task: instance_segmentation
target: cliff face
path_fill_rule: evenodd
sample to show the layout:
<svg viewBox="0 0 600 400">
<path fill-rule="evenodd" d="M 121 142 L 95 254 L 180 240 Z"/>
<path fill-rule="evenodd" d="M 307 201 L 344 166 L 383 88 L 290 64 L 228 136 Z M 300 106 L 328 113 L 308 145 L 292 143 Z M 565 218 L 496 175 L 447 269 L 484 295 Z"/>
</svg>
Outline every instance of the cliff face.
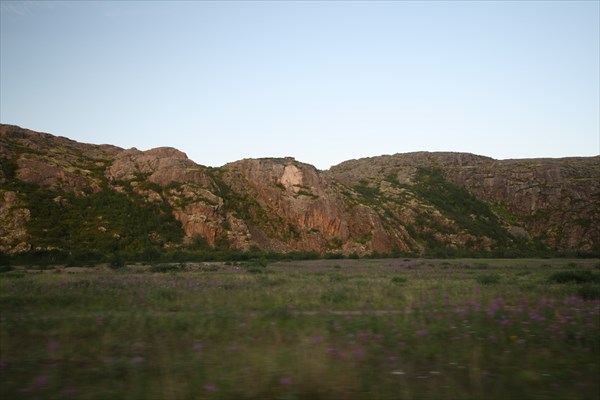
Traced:
<svg viewBox="0 0 600 400">
<path fill-rule="evenodd" d="M 234 195 L 225 198 L 232 202 L 234 216 L 243 220 L 248 228 L 247 238 L 261 249 L 286 252 L 291 251 L 339 252 L 346 253 L 372 251 L 378 247 L 385 248 L 377 240 L 367 245 L 354 239 L 369 235 L 381 233 L 381 223 L 375 213 L 369 208 L 354 204 L 342 193 L 343 187 L 335 181 L 330 179 L 310 165 L 289 158 L 280 159 L 244 160 L 226 165 L 222 168 L 221 179 L 230 189 Z"/>
<path fill-rule="evenodd" d="M 540 238 L 549 246 L 565 250 L 572 249 L 591 251 L 600 241 L 600 157 L 592 158 L 565 158 L 557 160 L 543 159 L 495 161 L 476 170 L 464 171 L 454 170 L 447 173 L 451 181 L 466 188 L 482 200 L 503 206 L 527 231 L 529 235 Z"/>
<path fill-rule="evenodd" d="M 197 165 L 178 149 L 162 148 L 142 151 L 105 145 L 89 145 L 8 125 L 0 125 L 0 251 L 8 253 L 55 249 L 78 252 L 84 244 L 87 250 L 145 252 L 153 249 L 213 247 L 246 250 L 253 248 L 275 252 L 312 251 L 323 253 L 451 253 L 459 251 L 502 252 L 534 251 L 545 248 L 568 252 L 596 253 L 600 251 L 600 157 L 521 160 L 499 160 L 463 153 L 409 153 L 347 161 L 324 172 L 290 158 L 240 160 L 215 169 Z"/>
<path fill-rule="evenodd" d="M 334 178 L 351 185 L 366 179 L 380 185 L 387 180 L 403 183 L 408 187 L 415 185 L 420 170 L 427 169 L 437 171 L 448 182 L 466 190 L 478 200 L 486 204 L 499 220 L 500 224 L 513 236 L 530 239 L 537 239 L 550 247 L 565 251 L 597 252 L 600 239 L 600 157 L 549 159 L 498 160 L 469 154 L 453 153 L 422 153 L 400 154 L 346 162 L 334 167 L 327 173 Z"/>
</svg>

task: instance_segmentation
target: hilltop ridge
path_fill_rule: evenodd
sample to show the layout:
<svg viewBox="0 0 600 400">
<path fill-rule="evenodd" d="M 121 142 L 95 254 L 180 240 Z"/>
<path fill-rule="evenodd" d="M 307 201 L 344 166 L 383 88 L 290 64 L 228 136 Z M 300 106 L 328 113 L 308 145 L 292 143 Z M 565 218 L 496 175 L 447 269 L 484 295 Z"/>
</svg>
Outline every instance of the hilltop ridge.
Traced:
<svg viewBox="0 0 600 400">
<path fill-rule="evenodd" d="M 240 160 L 215 168 L 195 164 L 181 150 L 165 147 L 143 151 L 107 145 L 82 144 L 69 139 L 7 125 L 0 125 L 0 253 L 17 253 L 57 251 L 71 254 L 75 252 L 120 253 L 136 256 L 148 256 L 165 251 L 183 251 L 219 249 L 241 251 L 258 250 L 278 253 L 301 252 L 347 255 L 388 254 L 443 255 L 532 255 L 550 252 L 589 255 L 600 254 L 600 156 L 511 160 L 498 160 L 468 153 L 422 152 L 389 155 L 345 161 L 324 171 L 289 157 Z"/>
</svg>

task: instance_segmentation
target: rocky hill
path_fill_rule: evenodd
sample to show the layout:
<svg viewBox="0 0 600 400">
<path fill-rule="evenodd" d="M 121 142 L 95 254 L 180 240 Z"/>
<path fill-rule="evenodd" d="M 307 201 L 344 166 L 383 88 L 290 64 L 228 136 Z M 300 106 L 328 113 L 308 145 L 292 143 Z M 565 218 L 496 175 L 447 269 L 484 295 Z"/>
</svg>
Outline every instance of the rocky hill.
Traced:
<svg viewBox="0 0 600 400">
<path fill-rule="evenodd" d="M 291 158 L 245 159 L 215 169 L 196 164 L 180 151 L 169 147 L 145 151 L 82 143 L 9 125 L 0 126 L 0 253 L 49 253 L 102 255 L 120 253 L 133 257 L 150 258 L 164 252 L 184 252 L 220 250 L 257 250 L 280 253 L 311 252 L 326 254 L 497 255 L 533 255 L 564 253 L 593 255 L 600 253 L 600 157 L 550 159 L 500 160 L 464 153 L 409 153 L 347 161 L 324 172 Z"/>
</svg>

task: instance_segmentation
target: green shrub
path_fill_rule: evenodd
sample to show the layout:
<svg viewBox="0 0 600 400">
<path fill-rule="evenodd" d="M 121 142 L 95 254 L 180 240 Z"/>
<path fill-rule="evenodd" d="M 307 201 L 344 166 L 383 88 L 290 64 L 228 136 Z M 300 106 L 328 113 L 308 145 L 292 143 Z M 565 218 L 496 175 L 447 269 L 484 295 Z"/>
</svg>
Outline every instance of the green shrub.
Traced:
<svg viewBox="0 0 600 400">
<path fill-rule="evenodd" d="M 266 259 L 264 258 L 260 258 L 258 259 L 254 259 L 250 261 L 248 265 L 251 267 L 257 267 L 266 268 L 268 263 Z"/>
<path fill-rule="evenodd" d="M 0 266 L 10 266 L 10 260 L 9 256 L 3 253 L 0 253 Z"/>
<path fill-rule="evenodd" d="M 321 295 L 321 300 L 325 303 L 341 303 L 347 300 L 348 298 L 348 294 L 344 291 L 337 289 L 333 290 L 329 290 L 325 292 Z"/>
<path fill-rule="evenodd" d="M 364 200 L 370 200 L 366 202 L 373 201 L 382 194 L 378 187 L 374 187 L 368 186 L 368 182 L 362 180 L 359 185 L 353 186 L 353 189 L 362 196 Z"/>
<path fill-rule="evenodd" d="M 503 226 L 488 204 L 474 196 L 466 189 L 447 180 L 442 171 L 434 168 L 430 169 L 419 168 L 415 178 L 415 183 L 411 188 L 418 197 L 434 206 L 445 216 L 453 220 L 462 228 L 477 236 L 486 236 L 495 240 L 499 246 L 507 246 L 514 242 L 520 243 L 519 239 L 513 238 Z"/>
<path fill-rule="evenodd" d="M 600 285 L 586 284 L 585 284 L 580 287 L 579 286 L 578 291 L 577 290 L 579 296 L 586 300 L 591 300 L 600 299 Z"/>
<path fill-rule="evenodd" d="M 14 268 L 12 266 L 8 265 L 0 265 L 0 273 L 4 273 L 12 271 Z"/>
<path fill-rule="evenodd" d="M 479 275 L 475 277 L 475 279 L 479 284 L 486 285 L 492 285 L 496 284 L 500 282 L 500 275 L 496 274 L 482 274 L 484 275 Z"/>
<path fill-rule="evenodd" d="M 571 270 L 569 271 L 563 271 L 557 272 L 551 275 L 549 279 L 551 282 L 558 283 L 587 283 L 600 282 L 600 275 L 594 275 L 591 271 L 587 270 Z"/>
<path fill-rule="evenodd" d="M 112 269 L 120 269 L 125 267 L 125 261 L 122 256 L 118 253 L 114 253 L 110 260 L 110 264 L 109 264 Z"/>
<path fill-rule="evenodd" d="M 247 269 L 247 270 L 252 269 L 266 269 L 268 262 L 266 258 L 252 258 L 248 260 L 240 262 L 235 262 L 231 265 L 238 265 L 243 267 Z"/>
<path fill-rule="evenodd" d="M 150 272 L 161 273 L 174 272 L 179 270 L 179 268 L 177 265 L 169 264 L 159 264 L 155 265 L 150 266 Z"/>
<path fill-rule="evenodd" d="M 345 276 L 336 272 L 329 274 L 329 280 L 331 283 L 342 282 L 347 280 L 348 278 Z"/>
<path fill-rule="evenodd" d="M 181 224 L 173 215 L 171 207 L 167 201 L 160 203 L 148 202 L 141 196 L 135 193 L 120 193 L 107 188 L 99 192 L 77 198 L 71 194 L 47 189 L 33 185 L 28 185 L 22 189 L 27 201 L 27 207 L 31 213 L 31 219 L 28 228 L 33 247 L 46 248 L 59 248 L 71 254 L 74 264 L 88 263 L 91 254 L 106 259 L 104 254 L 110 254 L 117 250 L 130 254 L 138 254 L 143 260 L 155 260 L 161 254 L 164 243 L 181 243 L 184 233 Z M 57 196 L 62 197 L 66 202 L 55 202 Z"/>
<path fill-rule="evenodd" d="M 407 278 L 403 276 L 396 276 L 391 279 L 391 280 L 393 283 L 400 284 L 405 283 L 407 280 Z"/>
</svg>

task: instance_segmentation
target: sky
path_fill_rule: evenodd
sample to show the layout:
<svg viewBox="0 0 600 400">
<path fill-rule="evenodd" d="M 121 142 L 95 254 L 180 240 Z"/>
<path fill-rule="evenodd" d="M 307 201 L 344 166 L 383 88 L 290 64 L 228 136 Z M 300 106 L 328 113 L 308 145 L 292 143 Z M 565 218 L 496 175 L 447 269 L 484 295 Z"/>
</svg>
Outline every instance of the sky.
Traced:
<svg viewBox="0 0 600 400">
<path fill-rule="evenodd" d="M 349 159 L 416 151 L 464 151 L 500 159 L 543 157 L 591 156 L 600 154 L 600 1 L 279 1 L 192 1 L 18 2 L 0 1 L 0 122 L 95 144 L 106 143 L 143 150 L 163 146 L 177 147 L 199 164 L 215 167 L 245 158 L 290 156 L 323 169 Z"/>
</svg>

